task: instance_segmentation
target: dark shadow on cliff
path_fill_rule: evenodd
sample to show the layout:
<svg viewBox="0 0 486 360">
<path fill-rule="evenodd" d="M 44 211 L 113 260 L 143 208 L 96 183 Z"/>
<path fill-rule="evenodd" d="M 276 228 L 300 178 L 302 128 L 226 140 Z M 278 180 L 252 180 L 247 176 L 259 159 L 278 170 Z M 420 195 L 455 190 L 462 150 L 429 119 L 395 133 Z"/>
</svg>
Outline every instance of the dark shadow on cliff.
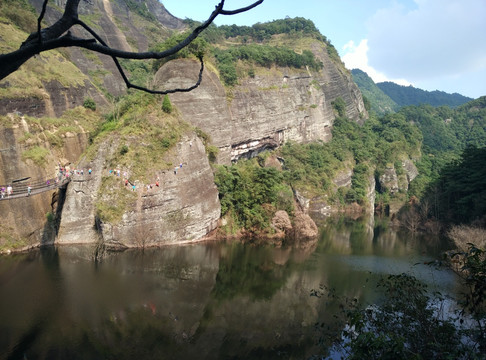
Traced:
<svg viewBox="0 0 486 360">
<path fill-rule="evenodd" d="M 61 221 L 63 207 L 65 201 L 67 188 L 68 184 L 64 186 L 60 187 L 57 191 L 53 193 L 51 203 L 51 210 L 46 216 L 46 222 L 42 234 L 40 245 L 43 246 L 48 246 L 53 245 L 59 230 Z"/>
</svg>

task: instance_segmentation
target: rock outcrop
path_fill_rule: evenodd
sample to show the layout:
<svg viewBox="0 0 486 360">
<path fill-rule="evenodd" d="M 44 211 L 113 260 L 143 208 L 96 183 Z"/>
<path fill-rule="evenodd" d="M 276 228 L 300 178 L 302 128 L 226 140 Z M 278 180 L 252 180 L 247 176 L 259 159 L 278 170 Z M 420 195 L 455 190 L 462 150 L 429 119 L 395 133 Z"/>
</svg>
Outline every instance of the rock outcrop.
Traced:
<svg viewBox="0 0 486 360">
<path fill-rule="evenodd" d="M 329 59 L 322 43 L 315 43 L 313 47 L 317 56 L 324 64 L 324 69 L 317 73 L 303 70 L 284 68 L 273 68 L 261 73 L 255 71 L 255 76 L 241 79 L 239 85 L 227 92 L 215 72 L 208 70 L 204 72 L 201 86 L 189 93 L 179 93 L 171 95 L 171 100 L 181 112 L 184 119 L 211 136 L 212 143 L 220 149 L 218 161 L 224 163 L 250 157 L 266 149 L 273 149 L 288 141 L 307 142 L 321 140 L 326 142 L 331 139 L 331 129 L 335 116 L 331 102 L 341 97 L 346 103 L 346 115 L 359 123 L 367 116 L 359 90 L 352 81 L 349 74 L 343 73 L 337 65 Z M 193 60 L 181 59 L 166 63 L 158 72 L 155 81 L 157 88 L 187 87 L 193 85 L 197 78 L 199 70 L 199 63 Z"/>
<path fill-rule="evenodd" d="M 418 170 L 412 160 L 406 159 L 401 162 L 401 167 L 395 168 L 395 165 L 389 164 L 385 169 L 383 173 L 379 177 L 379 181 L 381 189 L 388 189 L 392 195 L 401 190 L 403 191 L 407 191 L 410 183 L 418 174 Z"/>
<path fill-rule="evenodd" d="M 23 118 L 18 117 L 12 120 L 13 125 L 0 128 L 0 184 L 3 186 L 7 184 L 13 184 L 14 190 L 18 186 L 26 187 L 29 182 L 47 181 L 55 176 L 55 167 L 60 159 L 68 163 L 76 161 L 87 146 L 88 139 L 87 134 L 80 132 L 75 135 L 65 136 L 62 147 L 51 147 L 47 140 L 42 144 L 46 149 L 50 149 L 50 154 L 46 155 L 44 166 L 38 166 L 30 159 L 25 157 L 25 153 L 36 146 L 24 138 L 29 134 L 34 138 L 41 129 L 31 128 Z M 39 245 L 52 244 L 55 234 L 55 225 L 52 220 L 56 213 L 58 197 L 57 190 L 50 190 L 34 196 L 0 201 L 0 212 L 2 219 L 0 226 L 0 246 L 4 245 L 13 248 L 25 248 L 34 247 Z M 13 183 L 14 180 L 25 179 L 25 181 Z"/>
<path fill-rule="evenodd" d="M 176 173 L 171 170 L 156 173 L 160 178 L 158 187 L 147 188 L 147 184 L 136 183 L 135 194 L 135 204 L 124 212 L 121 220 L 108 223 L 98 220 L 96 212 L 96 202 L 101 195 L 99 189 L 104 177 L 116 175 L 108 175 L 109 171 L 105 162 L 112 148 L 108 143 L 102 145 L 94 161 L 82 163 L 84 167 L 91 167 L 93 171 L 91 177 L 85 174 L 79 181 L 75 177 L 68 187 L 57 243 L 66 244 L 93 242 L 97 240 L 107 245 L 126 247 L 145 247 L 188 242 L 199 240 L 217 227 L 221 212 L 219 200 L 212 172 L 202 142 L 193 134 L 176 145 L 175 149 L 166 156 L 165 160 L 169 163 L 184 165 Z M 130 187 L 126 188 L 122 186 L 119 191 L 132 191 Z M 119 177 L 118 182 L 124 181 Z"/>
</svg>

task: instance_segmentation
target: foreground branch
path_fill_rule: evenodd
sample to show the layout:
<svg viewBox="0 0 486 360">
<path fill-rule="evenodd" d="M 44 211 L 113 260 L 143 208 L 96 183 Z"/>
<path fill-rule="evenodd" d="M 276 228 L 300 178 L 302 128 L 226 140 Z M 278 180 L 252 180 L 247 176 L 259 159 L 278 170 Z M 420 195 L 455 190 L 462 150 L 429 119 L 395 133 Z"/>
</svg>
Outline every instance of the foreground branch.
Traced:
<svg viewBox="0 0 486 360">
<path fill-rule="evenodd" d="M 202 57 L 199 57 L 201 67 L 198 80 L 193 86 L 183 89 L 174 89 L 161 91 L 149 89 L 130 83 L 117 58 L 141 60 L 165 58 L 175 54 L 195 40 L 215 19 L 219 15 L 233 15 L 248 11 L 261 4 L 265 0 L 259 0 L 246 7 L 233 10 L 224 10 L 224 4 L 225 0 L 221 0 L 207 20 L 197 27 L 184 39 L 171 48 L 161 52 L 130 52 L 112 48 L 92 29 L 78 18 L 78 7 L 81 0 L 67 0 L 62 18 L 49 27 L 41 30 L 41 23 L 46 11 L 48 0 L 44 0 L 42 10 L 37 21 L 37 32 L 30 34 L 18 50 L 0 55 L 0 81 L 15 72 L 28 60 L 36 55 L 46 51 L 64 47 L 79 47 L 103 54 L 111 56 L 127 87 L 136 89 L 156 94 L 162 94 L 191 91 L 197 87 L 201 82 L 204 66 Z M 76 25 L 83 27 L 93 38 L 87 39 L 74 37 L 69 30 Z"/>
</svg>

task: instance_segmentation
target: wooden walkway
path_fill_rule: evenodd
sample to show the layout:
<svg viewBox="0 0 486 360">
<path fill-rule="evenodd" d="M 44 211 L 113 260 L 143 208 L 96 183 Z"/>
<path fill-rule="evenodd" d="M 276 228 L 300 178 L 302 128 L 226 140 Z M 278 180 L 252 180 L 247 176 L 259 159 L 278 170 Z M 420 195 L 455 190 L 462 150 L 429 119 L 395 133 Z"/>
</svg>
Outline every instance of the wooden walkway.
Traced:
<svg viewBox="0 0 486 360">
<path fill-rule="evenodd" d="M 0 201 L 7 200 L 11 200 L 36 195 L 44 192 L 53 190 L 64 186 L 68 184 L 71 180 L 71 176 L 67 177 L 63 177 L 61 181 L 56 182 L 56 179 L 54 178 L 46 180 L 32 180 L 28 179 L 17 182 L 13 182 L 11 185 L 13 190 L 10 196 L 7 195 L 7 185 L 0 185 L 0 189 L 5 187 L 5 193 L 2 199 L 0 195 Z M 30 196 L 28 193 L 28 187 L 30 184 L 31 190 Z"/>
</svg>

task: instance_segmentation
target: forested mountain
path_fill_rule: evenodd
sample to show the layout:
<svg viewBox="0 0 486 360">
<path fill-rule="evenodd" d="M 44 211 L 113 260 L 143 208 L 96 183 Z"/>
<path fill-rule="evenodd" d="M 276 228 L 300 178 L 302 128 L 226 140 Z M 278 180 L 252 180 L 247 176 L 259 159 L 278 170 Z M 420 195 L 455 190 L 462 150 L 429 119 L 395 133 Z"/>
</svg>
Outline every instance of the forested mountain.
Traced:
<svg viewBox="0 0 486 360">
<path fill-rule="evenodd" d="M 359 69 L 353 69 L 351 72 L 353 79 L 356 83 L 360 89 L 362 93 L 367 100 L 370 106 L 371 111 L 372 111 L 379 115 L 383 115 L 387 113 L 393 112 L 398 110 L 399 106 L 375 84 L 373 80 L 369 77 L 367 73 Z"/>
<path fill-rule="evenodd" d="M 432 91 L 428 91 L 416 88 L 412 86 L 404 86 L 391 82 L 382 82 L 376 84 L 380 89 L 396 103 L 399 107 L 413 105 L 428 104 L 434 106 L 440 106 L 445 105 L 451 107 L 456 107 L 474 99 L 456 93 L 450 94 L 438 90 Z"/>
<path fill-rule="evenodd" d="M 482 97 L 454 109 L 445 106 L 435 107 L 429 105 L 411 106 L 404 107 L 397 113 L 405 118 L 407 122 L 417 127 L 423 136 L 422 156 L 417 163 L 419 174 L 411 185 L 411 193 L 419 197 L 426 193 L 428 186 L 438 179 L 441 175 L 442 169 L 449 164 L 458 160 L 464 150 L 468 147 L 474 147 L 481 148 L 486 146 L 486 97 Z"/>
<path fill-rule="evenodd" d="M 483 143 L 483 148 L 471 147 L 467 147 L 461 155 L 459 159 L 448 164 L 443 168 L 438 179 L 431 184 L 429 193 L 425 198 L 432 204 L 434 200 L 438 205 L 438 217 L 451 223 L 475 223 L 480 226 L 486 226 L 486 148 Z M 470 239 L 471 242 L 476 239 Z"/>
<path fill-rule="evenodd" d="M 456 93 L 450 94 L 440 91 L 428 91 L 416 88 L 412 86 L 404 86 L 391 82 L 387 82 L 375 83 L 367 73 L 359 69 L 353 69 L 351 72 L 354 80 L 370 104 L 370 109 L 379 115 L 383 115 L 392 111 L 397 111 L 403 106 L 427 104 L 434 106 L 446 106 L 455 108 L 474 99 Z"/>
</svg>

